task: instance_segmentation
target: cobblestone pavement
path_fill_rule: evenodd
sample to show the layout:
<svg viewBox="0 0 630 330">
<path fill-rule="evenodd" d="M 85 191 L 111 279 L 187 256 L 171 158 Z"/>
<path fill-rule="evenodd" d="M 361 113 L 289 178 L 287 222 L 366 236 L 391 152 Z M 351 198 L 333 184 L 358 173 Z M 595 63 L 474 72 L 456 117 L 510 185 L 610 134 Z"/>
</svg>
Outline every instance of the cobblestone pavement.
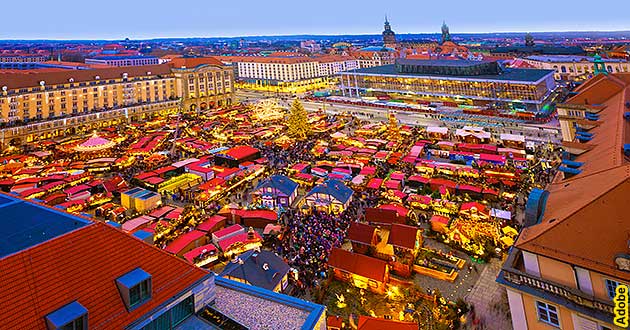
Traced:
<svg viewBox="0 0 630 330">
<path fill-rule="evenodd" d="M 493 259 L 481 273 L 479 279 L 465 300 L 474 305 L 477 316 L 482 320 L 486 330 L 513 330 L 511 320 L 509 320 L 505 311 L 501 313 L 497 312 L 497 309 L 493 307 L 499 302 L 505 308 L 507 308 L 507 300 L 504 293 L 505 289 L 500 286 L 495 280 L 498 273 L 501 267 L 502 260 Z"/>
</svg>

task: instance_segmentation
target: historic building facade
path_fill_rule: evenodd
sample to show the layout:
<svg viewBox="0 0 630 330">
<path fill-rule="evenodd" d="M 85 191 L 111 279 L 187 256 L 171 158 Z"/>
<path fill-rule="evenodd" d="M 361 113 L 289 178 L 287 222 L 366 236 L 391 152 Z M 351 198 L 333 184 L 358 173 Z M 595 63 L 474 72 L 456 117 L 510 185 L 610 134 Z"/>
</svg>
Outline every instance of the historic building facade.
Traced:
<svg viewBox="0 0 630 330">
<path fill-rule="evenodd" d="M 0 71 L 0 145 L 16 144 L 89 131 L 102 126 L 108 126 L 123 122 L 139 120 L 155 114 L 175 113 L 179 111 L 181 98 L 184 102 L 184 111 L 210 109 L 233 104 L 233 73 L 230 68 L 222 65 L 220 61 L 210 58 L 176 58 L 167 64 L 123 67 L 70 69 L 54 71 L 42 69 Z"/>
<path fill-rule="evenodd" d="M 627 205 L 630 201 L 629 161 L 630 150 L 628 136 L 627 105 L 630 100 L 630 74 L 598 74 L 576 89 L 577 94 L 558 106 L 558 115 L 562 129 L 563 158 L 553 181 L 544 189 L 533 189 L 527 200 L 524 227 L 503 266 L 497 281 L 506 287 L 514 330 L 561 329 L 586 329 L 603 330 L 622 329 L 614 325 L 616 288 L 630 283 L 630 250 L 628 243 Z"/>
<path fill-rule="evenodd" d="M 184 108 L 188 110 L 204 110 L 231 105 L 234 100 L 234 73 L 232 69 L 224 65 L 218 60 L 214 58 L 175 58 L 169 62 L 172 67 L 172 71 L 176 79 L 176 88 L 177 94 L 183 96 Z"/>
</svg>

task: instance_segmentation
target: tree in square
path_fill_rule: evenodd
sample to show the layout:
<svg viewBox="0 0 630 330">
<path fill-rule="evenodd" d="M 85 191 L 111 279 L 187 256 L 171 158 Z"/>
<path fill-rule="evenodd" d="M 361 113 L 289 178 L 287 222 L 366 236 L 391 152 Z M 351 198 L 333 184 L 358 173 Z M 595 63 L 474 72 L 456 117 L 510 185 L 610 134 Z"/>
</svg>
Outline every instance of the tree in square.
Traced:
<svg viewBox="0 0 630 330">
<path fill-rule="evenodd" d="M 304 139 L 312 133 L 312 129 L 308 121 L 308 118 L 306 110 L 298 99 L 295 99 L 291 106 L 287 121 L 288 129 L 288 135 L 296 139 Z"/>
</svg>

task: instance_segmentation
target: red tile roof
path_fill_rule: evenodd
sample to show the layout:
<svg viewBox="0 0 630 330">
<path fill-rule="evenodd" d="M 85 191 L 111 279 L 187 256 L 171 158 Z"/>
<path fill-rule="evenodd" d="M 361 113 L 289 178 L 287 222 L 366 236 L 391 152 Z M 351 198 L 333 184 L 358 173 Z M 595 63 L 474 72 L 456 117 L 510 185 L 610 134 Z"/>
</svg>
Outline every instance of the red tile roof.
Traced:
<svg viewBox="0 0 630 330">
<path fill-rule="evenodd" d="M 212 57 L 175 57 L 168 63 L 175 68 L 179 68 L 184 67 L 189 68 L 194 68 L 201 65 L 206 65 L 223 66 L 222 62 L 216 58 Z"/>
<path fill-rule="evenodd" d="M 384 283 L 387 272 L 387 263 L 381 260 L 363 255 L 354 253 L 338 248 L 333 248 L 328 261 L 328 266 L 339 269 L 358 275 Z"/>
<path fill-rule="evenodd" d="M 399 224 L 392 224 L 388 240 L 388 244 L 409 249 L 415 249 L 418 236 L 418 229 L 417 227 Z"/>
<path fill-rule="evenodd" d="M 630 281 L 630 273 L 618 270 L 614 261 L 617 254 L 627 253 L 630 224 L 627 220 L 627 206 L 630 202 L 630 164 L 624 155 L 623 146 L 630 142 L 630 124 L 624 119 L 625 103 L 630 101 L 630 74 L 620 74 L 598 75 L 585 83 L 577 90 L 578 94 L 566 102 L 575 106 L 585 105 L 589 107 L 597 104 L 599 125 L 588 131 L 594 135 L 590 143 L 564 142 L 565 146 L 579 146 L 587 151 L 575 157 L 575 161 L 583 163 L 580 167 L 581 173 L 564 179 L 559 176 L 547 189 L 549 193 L 541 222 L 525 228 L 520 233 L 515 246 L 521 249 L 558 260 L 626 281 Z"/>
<path fill-rule="evenodd" d="M 0 310 L 2 310 L 2 327 L 8 329 L 47 329 L 44 316 L 75 300 L 88 309 L 90 329 L 121 329 L 128 325 L 209 274 L 206 271 L 193 266 L 137 239 L 103 223 L 95 223 L 7 257 L 0 260 L 0 283 Z M 116 285 L 115 279 L 139 267 L 152 275 L 153 286 L 152 299 L 130 312 L 127 311 Z"/>
<path fill-rule="evenodd" d="M 68 70 L 49 72 L 6 73 L 0 73 L 0 81 L 2 86 L 6 86 L 10 89 L 15 89 L 33 87 L 39 87 L 42 80 L 47 85 L 68 84 L 71 77 L 75 83 L 94 81 L 96 76 L 100 76 L 100 80 L 118 79 L 122 79 L 123 73 L 127 73 L 129 77 L 134 77 L 164 75 L 170 75 L 170 67 L 164 63 L 160 65 L 134 66 L 124 67 L 113 67 L 84 70 Z"/>
</svg>

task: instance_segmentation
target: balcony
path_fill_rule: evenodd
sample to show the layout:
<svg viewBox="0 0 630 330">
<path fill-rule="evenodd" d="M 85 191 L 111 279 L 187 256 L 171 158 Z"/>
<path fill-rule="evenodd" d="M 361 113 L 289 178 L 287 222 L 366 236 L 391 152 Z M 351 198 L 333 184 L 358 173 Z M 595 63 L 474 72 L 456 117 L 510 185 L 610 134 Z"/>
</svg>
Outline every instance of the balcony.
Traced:
<svg viewBox="0 0 630 330">
<path fill-rule="evenodd" d="M 612 323 L 614 306 L 612 302 L 599 299 L 589 295 L 577 289 L 555 283 L 525 272 L 523 264 L 522 255 L 518 249 L 513 247 L 496 281 L 506 286 L 511 287 L 529 294 L 540 297 L 579 312 L 596 318 L 608 323 Z"/>
</svg>

